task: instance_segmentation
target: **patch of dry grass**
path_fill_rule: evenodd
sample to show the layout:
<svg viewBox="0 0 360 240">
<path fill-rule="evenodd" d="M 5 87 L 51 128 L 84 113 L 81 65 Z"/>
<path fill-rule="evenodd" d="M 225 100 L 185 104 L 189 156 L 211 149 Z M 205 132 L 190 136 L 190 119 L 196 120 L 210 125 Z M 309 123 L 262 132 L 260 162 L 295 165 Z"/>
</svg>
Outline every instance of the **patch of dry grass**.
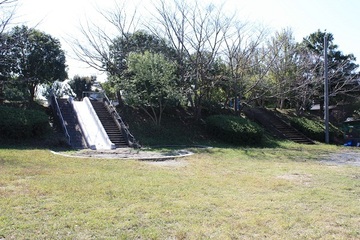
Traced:
<svg viewBox="0 0 360 240">
<path fill-rule="evenodd" d="M 145 161 L 110 159 L 85 159 L 69 158 L 52 154 L 46 150 L 22 150 L 0 149 L 0 238 L 11 239 L 193 239 L 249 239 L 260 238 L 281 239 L 328 238 L 341 239 L 360 239 L 360 211 L 359 207 L 360 187 L 359 168 L 350 166 L 333 166 L 325 165 L 316 160 L 320 154 L 339 151 L 337 147 L 288 145 L 276 149 L 253 149 L 249 148 L 229 149 L 220 148 L 200 150 L 194 155 L 181 160 L 175 164 L 152 164 Z"/>
</svg>

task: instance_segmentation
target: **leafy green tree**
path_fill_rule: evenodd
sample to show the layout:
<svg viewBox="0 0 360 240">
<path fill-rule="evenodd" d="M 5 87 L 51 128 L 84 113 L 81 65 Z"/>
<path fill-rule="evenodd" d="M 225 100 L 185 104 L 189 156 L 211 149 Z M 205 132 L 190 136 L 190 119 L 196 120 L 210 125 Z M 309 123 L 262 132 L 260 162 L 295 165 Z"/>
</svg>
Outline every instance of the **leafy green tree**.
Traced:
<svg viewBox="0 0 360 240">
<path fill-rule="evenodd" d="M 11 58 L 16 60 L 11 65 L 11 73 L 13 78 L 22 83 L 26 84 L 29 94 L 29 99 L 31 103 L 34 99 L 37 87 L 39 84 L 50 84 L 57 80 L 63 80 L 67 78 L 67 75 L 65 61 L 65 54 L 61 47 L 60 41 L 47 34 L 25 26 L 20 27 L 16 26 L 10 31 L 7 43 L 10 47 L 8 53 Z"/>
<path fill-rule="evenodd" d="M 135 53 L 143 54 L 147 51 L 154 53 L 160 53 L 168 59 L 174 58 L 175 54 L 173 49 L 169 47 L 165 40 L 157 37 L 153 35 L 147 33 L 143 31 L 138 31 L 134 33 L 127 33 L 118 37 L 114 40 L 112 44 L 109 48 L 109 54 L 110 58 L 105 63 L 107 71 L 110 76 L 110 80 L 115 88 L 118 88 L 117 92 L 117 96 L 120 104 L 122 104 L 122 97 L 120 94 L 120 90 L 122 90 L 118 87 L 122 84 L 121 81 L 125 81 L 129 78 L 128 73 L 126 70 L 128 67 L 128 58 L 130 54 Z"/>
<path fill-rule="evenodd" d="M 176 76 L 175 78 L 176 65 L 172 62 L 166 59 L 162 54 L 152 53 L 146 50 L 143 54 L 139 53 L 131 53 L 128 59 L 128 74 L 131 75 L 129 80 L 121 82 L 121 87 L 124 91 L 124 96 L 127 102 L 131 105 L 136 106 L 143 110 L 152 120 L 159 127 L 161 123 L 162 114 L 165 108 L 179 99 L 179 94 L 178 89 L 176 86 Z"/>
<path fill-rule="evenodd" d="M 106 82 L 101 83 L 101 87 L 105 92 L 108 98 L 112 100 L 116 99 L 116 91 L 117 91 L 114 85 L 111 81 L 104 81 Z"/>
<path fill-rule="evenodd" d="M 113 43 L 110 47 L 110 57 L 111 61 L 105 63 L 107 67 L 108 72 L 115 74 L 121 74 L 127 67 L 127 59 L 130 53 L 145 53 L 145 51 L 149 51 L 155 53 L 160 53 L 170 59 L 176 57 L 173 49 L 169 47 L 165 40 L 157 37 L 144 31 L 138 31 L 134 33 L 128 33 L 124 35 L 118 37 L 114 39 Z"/>
<path fill-rule="evenodd" d="M 0 104 L 4 101 L 5 97 L 5 88 L 6 84 L 5 83 L 9 80 L 10 76 L 9 76 L 11 71 L 10 68 L 10 63 L 11 61 L 8 56 L 7 51 L 8 53 L 8 49 L 6 46 L 7 39 L 7 35 L 3 33 L 0 33 Z"/>
<path fill-rule="evenodd" d="M 19 101 L 24 102 L 28 100 L 29 98 L 29 93 L 28 93 L 26 84 L 20 82 L 20 83 L 13 79 L 9 79 L 4 82 L 3 95 L 4 99 L 8 100 L 9 101 Z"/>
<path fill-rule="evenodd" d="M 185 63 L 186 69 L 188 72 L 187 89 L 189 89 L 187 99 L 190 104 L 194 109 L 197 106 L 203 108 L 208 108 L 213 106 L 210 105 L 218 105 L 222 102 L 226 101 L 226 95 L 223 89 L 227 77 L 226 74 L 226 64 L 219 58 L 215 60 L 210 52 L 199 52 L 199 53 L 191 55 L 189 59 Z M 197 81 L 193 80 L 196 76 Z M 195 81 L 197 85 L 193 84 Z"/>
<path fill-rule="evenodd" d="M 90 91 L 91 91 L 93 83 L 94 83 L 96 79 L 93 75 L 93 77 L 81 77 L 78 75 L 77 75 L 68 83 L 75 94 L 77 99 L 80 100 L 83 98 L 83 92 Z"/>
<path fill-rule="evenodd" d="M 15 73 L 14 75 L 13 69 L 17 64 L 18 59 L 17 55 L 13 53 L 13 46 L 14 40 L 10 34 L 11 33 L 0 33 L 0 45 L 1 43 L 0 52 L 1 50 L 0 59 L 0 103 L 2 103 L 5 99 L 11 101 L 26 101 L 29 99 L 30 95 L 27 89 L 27 84 L 23 81 L 19 81 Z"/>
</svg>

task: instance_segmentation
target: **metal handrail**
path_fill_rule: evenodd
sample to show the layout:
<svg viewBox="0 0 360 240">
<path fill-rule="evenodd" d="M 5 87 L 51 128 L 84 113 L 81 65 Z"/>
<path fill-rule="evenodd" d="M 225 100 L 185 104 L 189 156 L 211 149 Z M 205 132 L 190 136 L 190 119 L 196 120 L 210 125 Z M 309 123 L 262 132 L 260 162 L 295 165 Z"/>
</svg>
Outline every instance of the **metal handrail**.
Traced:
<svg viewBox="0 0 360 240">
<path fill-rule="evenodd" d="M 56 96 L 54 94 L 52 95 L 53 101 L 55 104 L 56 105 L 52 107 L 55 108 L 57 114 L 60 118 L 61 124 L 65 133 L 65 136 L 67 139 L 68 144 L 71 146 L 71 139 L 66 126 L 65 123 L 65 122 L 60 109 Z"/>
<path fill-rule="evenodd" d="M 114 114 L 114 118 L 117 120 L 120 125 L 122 132 L 123 130 L 124 135 L 127 140 L 129 144 L 129 146 L 136 148 L 140 148 L 140 144 L 137 142 L 135 138 L 130 132 L 126 126 L 124 122 L 116 110 L 116 109 L 112 104 L 107 96 L 105 92 L 103 92 L 105 100 L 107 105 L 110 109 L 110 113 Z"/>
</svg>

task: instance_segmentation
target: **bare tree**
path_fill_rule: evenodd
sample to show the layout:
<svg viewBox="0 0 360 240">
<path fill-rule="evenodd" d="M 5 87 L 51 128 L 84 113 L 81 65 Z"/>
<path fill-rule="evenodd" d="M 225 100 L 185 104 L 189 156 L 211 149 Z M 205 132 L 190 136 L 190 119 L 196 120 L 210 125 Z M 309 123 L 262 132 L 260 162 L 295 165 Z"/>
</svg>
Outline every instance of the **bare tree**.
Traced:
<svg viewBox="0 0 360 240">
<path fill-rule="evenodd" d="M 158 39 L 165 40 L 167 46 L 168 42 L 175 51 L 174 57 L 177 63 L 178 83 L 179 89 L 188 99 L 188 103 L 193 106 L 195 119 L 199 119 L 204 102 L 211 98 L 212 94 L 220 82 L 226 92 L 225 103 L 233 98 L 235 103 L 242 99 L 245 103 L 258 102 L 261 106 L 266 101 L 277 99 L 277 106 L 283 107 L 286 100 L 296 105 L 298 109 L 307 107 L 314 96 L 321 96 L 322 74 L 319 74 L 322 63 L 321 54 L 315 54 L 308 49 L 299 47 L 294 41 L 290 29 L 276 34 L 268 42 L 269 31 L 265 26 L 248 23 L 243 23 L 237 20 L 235 15 L 225 15 L 222 7 L 204 3 L 177 0 L 173 1 L 159 0 L 152 4 L 156 11 L 152 11 L 153 20 L 145 17 L 140 20 L 137 10 L 128 11 L 124 2 L 122 5 L 114 1 L 115 7 L 108 11 L 98 10 L 107 27 L 87 20 L 80 28 L 83 39 L 73 39 L 74 52 L 81 61 L 96 69 L 107 73 L 110 79 L 115 83 L 123 80 L 122 75 L 126 66 L 125 59 L 116 52 L 116 44 L 125 45 L 127 37 L 130 42 L 132 35 L 140 30 L 146 29 Z M 353 57 L 347 57 L 348 63 L 344 61 L 331 68 L 332 94 L 343 95 L 353 93 L 357 86 L 354 80 L 355 74 L 350 72 L 354 70 Z M 221 68 L 221 77 L 214 75 L 214 68 L 225 63 L 226 67 Z M 122 98 L 117 90 L 120 103 Z M 239 104 L 234 104 L 237 112 Z"/>
<path fill-rule="evenodd" d="M 166 36 L 176 50 L 178 55 L 178 63 L 180 67 L 181 81 L 184 85 L 184 89 L 188 94 L 190 103 L 194 108 L 194 115 L 196 119 L 200 119 L 203 99 L 212 84 L 207 74 L 216 60 L 220 55 L 220 50 L 223 43 L 225 35 L 223 33 L 229 26 L 231 22 L 230 19 L 223 15 L 221 7 L 217 8 L 213 5 L 201 5 L 199 1 L 195 1 L 191 4 L 185 1 L 176 1 L 172 4 L 167 4 L 165 0 L 160 0 L 158 5 L 156 18 L 159 25 L 153 25 L 151 28 L 152 32 L 160 36 Z"/>
<path fill-rule="evenodd" d="M 267 29 L 261 26 L 256 26 L 250 22 L 244 23 L 238 22 L 229 29 L 225 29 L 224 33 L 224 46 L 223 55 L 225 56 L 229 71 L 229 97 L 233 96 L 234 102 L 234 107 L 235 111 L 238 111 L 239 105 L 238 104 L 243 97 L 254 89 L 260 82 L 263 78 L 263 76 L 259 76 L 255 82 L 250 80 L 255 72 L 254 69 L 259 69 L 263 59 L 263 56 L 259 56 L 261 47 L 267 35 Z"/>
<path fill-rule="evenodd" d="M 329 87 L 330 103 L 335 104 L 340 102 L 344 103 L 352 101 L 358 96 L 360 88 L 359 81 L 358 66 L 355 62 L 355 57 L 351 54 L 344 54 L 339 50 L 337 45 L 334 42 L 334 36 L 330 33 L 322 32 L 319 30 L 316 32 L 311 34 L 305 38 L 301 44 L 302 50 L 302 57 L 303 71 L 302 75 L 308 80 L 308 85 L 311 87 L 313 95 L 309 97 L 313 101 L 320 104 L 320 109 L 323 110 L 324 98 L 324 37 L 326 34 L 329 42 L 327 53 L 328 57 L 328 67 L 327 71 L 328 73 Z"/>
<path fill-rule="evenodd" d="M 136 10 L 130 14 L 125 7 L 126 5 L 125 1 L 122 5 L 114 0 L 114 8 L 111 10 L 105 10 L 97 9 L 98 14 L 102 17 L 103 21 L 106 25 L 106 28 L 98 22 L 92 22 L 88 20 L 84 23 L 80 24 L 80 31 L 83 38 L 79 39 L 72 39 L 71 41 L 75 55 L 81 61 L 85 63 L 90 67 L 103 72 L 107 72 L 113 63 L 109 50 L 114 41 L 115 37 L 126 37 L 128 33 L 135 31 L 139 23 Z"/>
<path fill-rule="evenodd" d="M 265 63 L 271 66 L 270 70 L 266 77 L 267 84 L 266 87 L 266 95 L 267 99 L 278 99 L 277 106 L 282 109 L 285 100 L 300 113 L 300 110 L 307 109 L 316 102 L 323 106 L 324 86 L 324 52 L 321 46 L 323 42 L 323 38 L 319 32 L 312 35 L 313 39 L 308 39 L 312 41 L 299 44 L 293 40 L 291 30 L 287 29 L 276 33 L 271 39 L 266 46 L 271 53 L 268 57 L 275 58 L 269 60 L 272 64 Z M 357 66 L 354 62 L 355 58 L 351 55 L 344 55 L 337 50 L 337 46 L 332 45 L 329 55 L 330 59 L 328 73 L 330 81 L 330 94 L 333 104 L 340 101 L 345 102 L 358 93 L 359 89 L 358 76 L 356 73 Z M 318 48 L 312 48 L 315 44 Z"/>
<path fill-rule="evenodd" d="M 299 59 L 297 55 L 298 51 L 298 45 L 293 38 L 291 29 L 283 29 L 282 31 L 276 32 L 274 36 L 268 41 L 266 46 L 270 53 L 265 62 L 270 65 L 269 71 L 266 77 L 268 93 L 268 98 L 276 99 L 276 106 L 282 109 L 285 104 L 285 100 L 290 101 L 293 93 L 292 88 L 296 80 L 296 76 L 299 64 Z"/>
<path fill-rule="evenodd" d="M 17 1 L 19 0 L 0 0 L 0 34 L 2 34 L 6 29 L 9 25 L 15 16 L 16 11 L 17 7 Z"/>
<path fill-rule="evenodd" d="M 321 64 L 318 60 L 316 56 L 312 56 L 308 50 L 294 41 L 291 29 L 283 29 L 282 31 L 276 32 L 268 41 L 263 50 L 267 52 L 263 61 L 263 65 L 267 66 L 268 70 L 265 75 L 262 83 L 256 91 L 257 96 L 261 99 L 260 104 L 264 104 L 264 100 L 282 109 L 285 105 L 285 100 L 289 106 L 295 107 L 298 110 L 307 108 L 311 103 L 311 97 L 317 94 L 319 81 L 315 81 L 314 76 L 315 69 L 321 68 Z"/>
<path fill-rule="evenodd" d="M 128 9 L 126 9 L 126 2 L 120 3 L 114 0 L 114 7 L 110 10 L 102 10 L 98 8 L 97 11 L 102 20 L 102 24 L 98 22 L 92 22 L 88 20 L 84 23 L 80 25 L 80 31 L 83 38 L 79 39 L 72 39 L 71 42 L 72 48 L 78 60 L 95 69 L 101 72 L 105 72 L 111 79 L 119 77 L 114 72 L 117 68 L 116 64 L 117 60 L 115 56 L 111 54 L 111 48 L 115 43 L 116 38 L 126 38 L 128 34 L 134 32 L 139 25 L 139 20 L 136 9 L 135 11 L 129 13 Z M 116 95 L 120 105 L 123 105 L 121 94 L 119 89 L 116 89 Z"/>
</svg>

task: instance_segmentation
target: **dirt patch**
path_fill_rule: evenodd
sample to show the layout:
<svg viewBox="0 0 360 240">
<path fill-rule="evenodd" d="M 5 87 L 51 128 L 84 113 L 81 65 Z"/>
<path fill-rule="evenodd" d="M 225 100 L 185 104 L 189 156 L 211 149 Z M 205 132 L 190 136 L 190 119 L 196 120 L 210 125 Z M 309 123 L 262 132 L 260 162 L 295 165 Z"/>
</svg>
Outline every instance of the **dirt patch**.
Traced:
<svg viewBox="0 0 360 240">
<path fill-rule="evenodd" d="M 173 168 L 174 167 L 183 167 L 187 166 L 188 162 L 183 159 L 182 159 L 176 158 L 178 159 L 174 159 L 163 161 L 147 161 L 147 163 L 154 166 L 167 167 Z"/>
<path fill-rule="evenodd" d="M 320 161 L 323 163 L 330 165 L 342 165 L 359 166 L 360 168 L 360 151 L 341 151 L 343 152 L 334 153 L 323 156 L 320 157 Z"/>
<path fill-rule="evenodd" d="M 312 178 L 312 176 L 308 174 L 292 173 L 288 173 L 283 175 L 277 176 L 278 178 L 287 180 L 298 183 L 305 185 L 310 185 Z"/>
</svg>

